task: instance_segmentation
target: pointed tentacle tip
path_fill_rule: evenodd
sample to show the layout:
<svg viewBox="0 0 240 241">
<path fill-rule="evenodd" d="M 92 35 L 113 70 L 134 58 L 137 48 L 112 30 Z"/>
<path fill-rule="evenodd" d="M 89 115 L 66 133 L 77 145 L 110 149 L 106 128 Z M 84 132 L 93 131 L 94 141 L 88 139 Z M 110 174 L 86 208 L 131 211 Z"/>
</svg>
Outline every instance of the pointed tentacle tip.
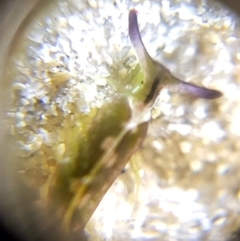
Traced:
<svg viewBox="0 0 240 241">
<path fill-rule="evenodd" d="M 222 92 L 216 90 L 208 89 L 208 93 L 205 97 L 205 99 L 214 99 L 219 98 L 223 96 Z"/>
<path fill-rule="evenodd" d="M 137 13 L 138 13 L 135 9 L 131 9 L 129 13 L 129 29 L 131 25 L 137 24 Z"/>
<path fill-rule="evenodd" d="M 137 14 L 139 12 L 137 10 L 133 8 L 133 9 L 130 10 L 129 14 Z"/>
<path fill-rule="evenodd" d="M 129 13 L 129 37 L 130 35 L 131 42 L 135 42 L 136 40 L 140 38 L 140 35 L 138 27 L 137 15 L 137 11 L 135 9 L 131 9 Z"/>
<path fill-rule="evenodd" d="M 219 91 L 202 87 L 182 81 L 179 80 L 178 83 L 180 91 L 181 92 L 185 94 L 187 94 L 198 98 L 209 99 L 214 99 L 218 98 L 222 96 L 222 93 Z"/>
<path fill-rule="evenodd" d="M 192 94 L 199 98 L 207 99 L 211 100 L 209 99 L 216 99 L 222 96 L 222 93 L 216 90 L 209 89 L 203 88 L 200 90 L 199 90 L 195 93 Z"/>
</svg>

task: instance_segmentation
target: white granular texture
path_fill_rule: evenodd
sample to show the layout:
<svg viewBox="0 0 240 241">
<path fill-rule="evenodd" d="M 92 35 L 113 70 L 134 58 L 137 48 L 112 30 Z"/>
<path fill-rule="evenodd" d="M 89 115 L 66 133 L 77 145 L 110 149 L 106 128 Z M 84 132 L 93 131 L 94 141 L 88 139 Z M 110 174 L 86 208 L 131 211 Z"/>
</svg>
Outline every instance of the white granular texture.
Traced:
<svg viewBox="0 0 240 241">
<path fill-rule="evenodd" d="M 138 12 L 139 25 L 143 41 L 150 55 L 165 65 L 179 78 L 222 91 L 224 96 L 215 101 L 196 100 L 163 91 L 153 113 L 154 119 L 150 124 L 147 138 L 138 154 L 138 168 L 127 166 L 127 171 L 118 178 L 101 202 L 87 226 L 91 240 L 119 240 L 204 241 L 223 241 L 239 226 L 240 168 L 239 150 L 240 146 L 240 112 L 239 77 L 240 63 L 239 20 L 230 12 L 220 5 L 212 1 L 184 0 L 140 1 L 103 0 L 97 1 L 59 0 L 46 12 L 35 17 L 24 34 L 18 41 L 23 52 L 17 54 L 10 60 L 9 69 L 12 85 L 11 108 L 8 112 L 10 131 L 16 141 L 18 153 L 23 163 L 23 171 L 31 168 L 36 163 L 41 163 L 41 170 L 47 177 L 51 171 L 48 164 L 54 159 L 63 157 L 66 152 L 65 137 L 62 133 L 66 119 L 74 125 L 79 125 L 76 113 L 87 114 L 94 108 L 101 108 L 103 103 L 117 93 L 118 89 L 113 86 L 121 86 L 121 81 L 138 62 L 128 37 L 128 13 L 131 8 L 135 8 Z M 135 173 L 139 173 L 140 181 L 136 182 Z M 43 155 L 47 161 L 42 163 Z M 63 161 L 69 160 L 64 156 Z"/>
</svg>

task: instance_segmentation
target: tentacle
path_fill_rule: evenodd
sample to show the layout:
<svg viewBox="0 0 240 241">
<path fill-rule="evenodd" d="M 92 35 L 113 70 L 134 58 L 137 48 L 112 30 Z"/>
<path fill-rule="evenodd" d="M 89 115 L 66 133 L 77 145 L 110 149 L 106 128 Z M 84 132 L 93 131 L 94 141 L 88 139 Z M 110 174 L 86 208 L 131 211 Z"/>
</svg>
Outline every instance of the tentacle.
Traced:
<svg viewBox="0 0 240 241">
<path fill-rule="evenodd" d="M 140 65 L 144 72 L 146 79 L 144 90 L 142 92 L 145 96 L 145 101 L 144 99 L 145 104 L 155 101 L 156 95 L 162 88 L 166 88 L 171 91 L 189 95 L 199 98 L 210 99 L 214 99 L 222 96 L 222 93 L 216 90 L 209 89 L 192 84 L 188 83 L 178 79 L 171 74 L 170 71 L 161 64 L 153 60 L 148 53 L 142 41 L 139 30 L 138 26 L 137 15 L 137 10 L 132 9 L 129 14 L 129 33 L 130 39 L 138 57 Z"/>
<path fill-rule="evenodd" d="M 179 92 L 183 94 L 187 94 L 196 97 L 206 99 L 214 99 L 218 98 L 222 96 L 222 93 L 216 90 L 209 89 L 192 84 L 184 82 L 185 81 L 178 80 L 177 86 L 178 85 Z"/>
<path fill-rule="evenodd" d="M 129 13 L 129 36 L 132 44 L 136 52 L 137 56 L 139 60 L 140 66 L 145 70 L 143 71 L 147 72 L 149 68 L 149 65 L 153 64 L 154 61 L 153 60 L 148 53 L 142 41 L 138 26 L 137 15 L 137 11 L 134 9 L 132 9 Z"/>
</svg>

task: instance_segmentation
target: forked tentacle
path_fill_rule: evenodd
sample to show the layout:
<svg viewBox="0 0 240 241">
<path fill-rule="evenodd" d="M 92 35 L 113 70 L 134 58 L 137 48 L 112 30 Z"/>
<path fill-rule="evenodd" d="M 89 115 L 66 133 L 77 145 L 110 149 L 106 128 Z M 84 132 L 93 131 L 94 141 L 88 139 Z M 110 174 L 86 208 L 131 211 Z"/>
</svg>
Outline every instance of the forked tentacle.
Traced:
<svg viewBox="0 0 240 241">
<path fill-rule="evenodd" d="M 162 88 L 166 88 L 171 91 L 189 95 L 194 97 L 208 99 L 212 99 L 219 98 L 223 94 L 216 90 L 209 89 L 185 82 L 173 76 L 168 69 L 161 64 L 152 59 L 148 53 L 142 41 L 138 26 L 137 15 L 137 11 L 134 9 L 132 9 L 129 14 L 129 35 L 130 39 L 138 57 L 140 65 L 145 73 L 146 81 L 145 85 L 148 92 L 145 98 L 144 103 L 150 103 L 150 101 L 154 101 L 156 97 L 156 92 L 161 90 Z"/>
</svg>

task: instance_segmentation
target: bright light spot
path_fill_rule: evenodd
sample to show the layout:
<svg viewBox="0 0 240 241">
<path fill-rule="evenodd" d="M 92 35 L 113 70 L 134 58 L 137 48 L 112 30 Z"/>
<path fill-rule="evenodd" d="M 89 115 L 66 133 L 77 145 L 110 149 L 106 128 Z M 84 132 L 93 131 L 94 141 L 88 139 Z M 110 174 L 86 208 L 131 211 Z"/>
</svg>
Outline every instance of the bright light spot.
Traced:
<svg viewBox="0 0 240 241">
<path fill-rule="evenodd" d="M 200 219 L 205 215 L 203 211 L 202 210 L 202 206 L 195 201 L 199 198 L 199 194 L 196 190 L 192 189 L 185 191 L 179 188 L 175 187 L 172 188 L 166 189 L 162 191 L 162 200 L 160 203 L 161 208 L 165 208 L 163 209 L 168 212 L 172 212 L 172 213 L 181 220 L 190 221 L 192 218 L 193 213 L 196 217 L 196 218 Z"/>
<path fill-rule="evenodd" d="M 153 147 L 157 150 L 160 151 L 164 150 L 163 149 L 163 147 L 162 143 L 156 140 L 152 142 Z"/>
<path fill-rule="evenodd" d="M 233 110 L 232 115 L 232 121 L 230 125 L 230 131 L 235 135 L 240 136 L 240 127 L 239 123 L 240 117 L 240 107 L 237 107 Z"/>
<path fill-rule="evenodd" d="M 188 47 L 185 52 L 184 55 L 185 56 L 187 57 L 192 56 L 195 54 L 196 50 L 194 47 Z"/>
<path fill-rule="evenodd" d="M 219 124 L 213 121 L 212 121 L 205 123 L 202 128 L 201 131 L 203 138 L 205 138 L 211 141 L 217 141 L 221 139 L 225 136 L 225 133 L 219 125 Z"/>
<path fill-rule="evenodd" d="M 207 112 L 206 111 L 205 106 L 198 106 L 194 112 L 194 113 L 197 118 L 202 119 L 206 117 L 207 116 Z"/>
<path fill-rule="evenodd" d="M 196 12 L 194 8 L 190 8 L 189 5 L 187 5 L 183 3 L 182 3 L 180 8 L 178 10 L 179 14 L 179 18 L 183 20 L 190 20 L 195 18 L 196 14 Z"/>
<path fill-rule="evenodd" d="M 193 172 L 200 172 L 203 168 L 203 163 L 199 161 L 193 161 L 190 163 L 190 167 Z"/>
<path fill-rule="evenodd" d="M 186 154 L 190 152 L 192 148 L 192 144 L 188 142 L 183 141 L 183 142 L 180 143 L 180 148 L 182 152 L 182 153 Z"/>
<path fill-rule="evenodd" d="M 185 124 L 169 124 L 169 127 L 168 125 L 169 130 L 178 132 L 180 134 L 184 136 L 190 134 L 192 129 L 193 128 L 189 125 Z"/>
</svg>

